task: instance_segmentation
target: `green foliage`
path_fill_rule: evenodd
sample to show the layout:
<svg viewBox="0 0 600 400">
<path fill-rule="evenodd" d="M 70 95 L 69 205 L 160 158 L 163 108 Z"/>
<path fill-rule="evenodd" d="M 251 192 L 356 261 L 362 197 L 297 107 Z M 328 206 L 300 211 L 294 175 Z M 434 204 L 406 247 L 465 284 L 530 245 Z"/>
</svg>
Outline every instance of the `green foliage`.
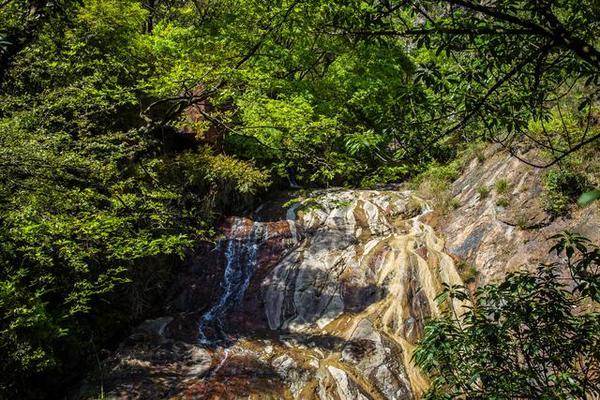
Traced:
<svg viewBox="0 0 600 400">
<path fill-rule="evenodd" d="M 495 193 L 500 196 L 496 200 L 496 206 L 504 208 L 508 207 L 510 205 L 510 201 L 507 195 L 507 193 L 510 188 L 510 184 L 508 180 L 504 179 L 499 179 L 495 181 L 494 185 Z"/>
<path fill-rule="evenodd" d="M 457 268 L 463 282 L 468 284 L 475 282 L 479 273 L 474 265 L 469 264 L 462 260 L 457 263 Z"/>
<path fill-rule="evenodd" d="M 461 204 L 459 199 L 457 198 L 452 198 L 450 202 L 450 206 L 452 209 L 456 209 L 460 208 Z"/>
<path fill-rule="evenodd" d="M 506 179 L 497 179 L 494 184 L 494 188 L 497 194 L 504 194 L 508 191 L 510 184 Z"/>
<path fill-rule="evenodd" d="M 484 286 L 476 291 L 472 305 L 459 311 L 448 305 L 440 317 L 429 321 L 413 359 L 432 379 L 432 385 L 424 399 L 483 398 L 585 399 L 600 394 L 598 371 L 600 364 L 600 316 L 597 311 L 600 280 L 600 249 L 582 237 L 567 233 L 551 238 L 558 240 L 552 251 L 566 258 L 566 265 L 552 264 L 539 266 L 535 273 L 525 272 L 510 273 L 501 283 Z M 439 300 L 454 299 L 465 301 L 470 297 L 460 288 L 447 288 Z M 567 285 L 562 276 L 562 268 L 568 269 L 575 285 Z"/>
<path fill-rule="evenodd" d="M 441 163 L 435 161 L 428 164 L 419 171 L 414 165 L 411 175 L 416 175 L 411 181 L 413 188 L 418 190 L 426 199 L 433 199 L 435 208 L 443 212 L 460 207 L 458 200 L 452 197 L 450 190 L 452 183 L 459 178 L 462 171 L 474 158 L 483 163 L 484 158 L 483 153 L 486 144 L 479 141 L 475 141 L 461 147 L 460 151 L 456 151 L 456 156 L 451 162 Z"/>
<path fill-rule="evenodd" d="M 453 181 L 459 177 L 461 170 L 461 162 L 457 160 L 447 164 L 442 164 L 435 162 L 431 163 L 424 172 L 417 177 L 413 182 L 417 186 L 426 182 L 429 183 L 434 183 L 438 187 L 448 187 Z"/>
<path fill-rule="evenodd" d="M 456 124 L 455 114 L 447 112 L 450 128 L 481 129 L 490 137 L 519 153 L 523 142 L 548 150 L 552 159 L 569 153 L 591 137 L 599 138 L 595 117 L 590 118 L 597 106 L 597 88 L 599 80 L 599 54 L 595 34 L 600 24 L 596 4 L 567 1 L 553 3 L 551 7 L 544 3 L 523 1 L 497 1 L 492 5 L 482 1 L 447 1 L 409 2 L 413 7 L 403 20 L 383 22 L 388 30 L 392 27 L 402 32 L 402 22 L 414 28 L 416 42 L 456 60 L 438 80 L 437 90 L 431 97 L 433 103 L 443 102 L 447 95 L 463 104 L 462 121 Z M 545 36 L 549 32 L 570 36 L 562 43 L 548 40 Z M 536 32 L 520 33 L 519 28 L 528 29 L 533 27 Z M 428 69 L 441 68 L 439 61 Z M 447 84 L 447 80 L 454 80 L 457 84 Z M 560 66 L 553 63 L 560 58 Z"/>
<path fill-rule="evenodd" d="M 510 204 L 510 200 L 506 197 L 501 197 L 497 199 L 496 204 L 497 206 L 505 208 L 509 206 Z"/>
<path fill-rule="evenodd" d="M 146 316 L 160 300 L 186 250 L 193 248 L 199 239 L 211 239 L 213 222 L 224 210 L 234 211 L 250 204 L 254 195 L 268 184 L 268 175 L 248 162 L 223 155 L 214 155 L 210 149 L 193 147 L 175 152 L 168 136 L 176 136 L 175 130 L 164 128 L 159 133 L 147 129 L 138 115 L 141 104 L 160 89 L 149 86 L 164 54 L 155 50 L 153 39 L 142 31 L 148 14 L 139 1 L 88 1 L 68 11 L 69 24 L 56 20 L 37 32 L 37 38 L 14 58 L 2 84 L 0 99 L 0 332 L 0 398 L 45 398 L 48 392 L 60 393 L 94 358 L 93 348 L 108 346 L 130 326 Z M 10 21 L 19 14 L 6 14 L 1 7 L 0 21 Z"/>
<path fill-rule="evenodd" d="M 372 188 L 390 183 L 394 183 L 406 181 L 409 178 L 416 175 L 419 169 L 417 167 L 406 165 L 399 166 L 383 166 L 379 168 L 370 175 L 362 179 L 360 186 L 364 188 Z"/>
<path fill-rule="evenodd" d="M 463 160 L 457 159 L 452 162 L 444 165 L 435 162 L 430 164 L 425 171 L 412 180 L 414 186 L 424 198 L 434 201 L 432 206 L 443 213 L 455 208 L 459 205 L 453 197 L 450 191 L 452 182 L 459 177 L 462 168 Z"/>
<path fill-rule="evenodd" d="M 486 186 L 482 185 L 477 188 L 477 192 L 479 196 L 479 200 L 483 200 L 487 198 L 488 197 L 490 193 L 490 189 Z"/>
<path fill-rule="evenodd" d="M 544 191 L 542 195 L 542 205 L 546 211 L 555 216 L 559 216 L 567 214 L 572 204 L 574 204 L 582 193 L 588 191 L 591 187 L 585 175 L 579 172 L 566 167 L 549 170 L 544 176 L 543 181 Z"/>
<path fill-rule="evenodd" d="M 594 244 L 588 239 L 580 235 L 569 232 L 565 232 L 549 237 L 557 242 L 550 250 L 556 252 L 556 256 L 566 255 L 566 266 L 575 285 L 571 293 L 578 293 L 584 298 L 588 297 L 597 303 L 600 303 L 600 247 Z"/>
<path fill-rule="evenodd" d="M 341 200 L 336 200 L 332 202 L 332 203 L 335 208 L 345 208 L 349 207 L 352 203 L 352 201 L 346 200 L 347 201 Z"/>
</svg>

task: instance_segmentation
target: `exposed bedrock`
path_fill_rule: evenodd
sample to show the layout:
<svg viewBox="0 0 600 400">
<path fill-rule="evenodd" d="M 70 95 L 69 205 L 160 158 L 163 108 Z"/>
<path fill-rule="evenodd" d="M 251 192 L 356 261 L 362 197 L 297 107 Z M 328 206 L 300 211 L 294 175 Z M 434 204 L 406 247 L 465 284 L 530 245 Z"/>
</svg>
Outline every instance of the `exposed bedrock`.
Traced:
<svg viewBox="0 0 600 400">
<path fill-rule="evenodd" d="M 147 322 L 135 338 L 123 345 L 105 382 L 105 391 L 117 398 L 178 398 L 411 399 L 420 394 L 427 384 L 410 362 L 413 347 L 422 332 L 424 320 L 438 311 L 434 299 L 444 283 L 459 284 L 460 279 L 449 256 L 444 253 L 444 243 L 422 219 L 430 212 L 426 204 L 409 192 L 338 190 L 326 190 L 295 202 L 275 218 L 265 211 L 250 218 L 230 218 L 222 227 L 224 238 L 195 261 L 179 279 L 172 307 L 175 316 Z"/>
<path fill-rule="evenodd" d="M 451 188 L 459 206 L 443 216 L 411 191 L 316 190 L 302 199 L 267 203 L 250 217 L 231 217 L 221 226 L 222 240 L 199 253 L 179 276 L 166 309 L 169 316 L 146 322 L 103 365 L 102 381 L 90 381 L 79 397 L 92 399 L 101 382 L 107 398 L 130 399 L 407 399 L 420 398 L 428 383 L 410 361 L 415 346 L 422 333 L 426 319 L 439 313 L 435 299 L 444 284 L 462 284 L 455 265 L 459 260 L 476 266 L 479 274 L 474 285 L 493 281 L 510 271 L 548 259 L 546 237 L 563 229 L 575 230 L 598 242 L 600 221 L 596 207 L 574 211 L 575 217 L 550 220 L 539 206 L 539 173 L 500 153 L 487 155 L 484 166 L 473 160 Z M 478 186 L 492 187 L 500 177 L 509 182 L 511 204 L 499 208 L 495 193 L 482 200 L 476 194 Z M 464 304 L 454 303 L 458 313 Z"/>
</svg>

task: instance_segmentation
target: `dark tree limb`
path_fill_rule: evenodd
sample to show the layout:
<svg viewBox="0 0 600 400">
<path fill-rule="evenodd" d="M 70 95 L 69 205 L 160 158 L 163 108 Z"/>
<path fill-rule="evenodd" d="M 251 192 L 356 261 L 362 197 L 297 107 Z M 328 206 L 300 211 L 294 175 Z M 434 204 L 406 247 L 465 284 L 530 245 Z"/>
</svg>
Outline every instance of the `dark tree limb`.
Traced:
<svg viewBox="0 0 600 400">
<path fill-rule="evenodd" d="M 462 6 L 463 7 L 484 14 L 497 20 L 507 22 L 530 30 L 538 35 L 552 40 L 558 45 L 571 51 L 596 70 L 600 70 L 600 52 L 591 44 L 569 32 L 559 21 L 557 17 L 552 13 L 549 7 L 538 6 L 536 9 L 548 23 L 548 27 L 540 25 L 530 20 L 526 20 L 490 7 L 464 0 L 441 0 L 448 3 Z"/>
<path fill-rule="evenodd" d="M 502 143 L 501 143 L 504 147 L 508 148 L 511 154 L 520 161 L 526 164 L 535 168 L 543 169 L 548 168 L 558 163 L 564 159 L 568 156 L 574 153 L 582 148 L 587 145 L 595 141 L 600 139 L 600 133 L 599 133 L 591 137 L 578 143 L 571 148 L 563 152 L 558 156 L 554 157 L 551 162 L 545 163 L 537 163 L 529 161 L 521 157 L 518 153 L 512 146 L 506 146 Z"/>
</svg>

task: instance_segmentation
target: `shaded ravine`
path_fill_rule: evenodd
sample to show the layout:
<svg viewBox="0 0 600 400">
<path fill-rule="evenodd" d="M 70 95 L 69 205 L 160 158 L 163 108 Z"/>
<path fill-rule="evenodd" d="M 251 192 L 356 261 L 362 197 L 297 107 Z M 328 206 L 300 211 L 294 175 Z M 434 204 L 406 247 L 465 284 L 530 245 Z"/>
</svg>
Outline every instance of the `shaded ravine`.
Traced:
<svg viewBox="0 0 600 400">
<path fill-rule="evenodd" d="M 253 222 L 251 228 L 244 227 L 243 220 L 234 220 L 225 247 L 226 266 L 223 281 L 224 292 L 220 298 L 201 319 L 199 330 L 201 345 L 226 345 L 218 367 L 209 378 L 215 379 L 233 353 L 262 359 L 279 368 L 287 398 L 368 398 L 397 399 L 412 398 L 423 391 L 428 383 L 412 365 L 411 358 L 415 343 L 421 335 L 425 319 L 438 312 L 434 299 L 444 283 L 461 284 L 451 258 L 443 252 L 443 242 L 423 220 L 432 211 L 426 204 L 409 193 L 327 191 L 305 200 L 305 208 L 300 201 L 286 212 L 293 245 L 261 283 L 260 290 L 249 294 L 249 298 L 262 297 L 269 330 L 280 335 L 256 343 L 248 331 L 248 337 L 229 344 L 223 340 L 222 322 L 228 312 L 242 303 L 252 275 L 257 266 L 259 249 L 269 238 L 269 222 Z M 328 349 L 311 349 L 319 336 L 336 338 L 337 345 Z M 205 331 L 208 324 L 214 324 L 219 332 L 218 340 L 208 340 Z M 306 344 L 286 342 L 286 336 L 305 335 L 310 338 Z M 297 228 L 304 232 L 303 239 L 298 242 Z M 296 209 L 300 209 L 298 220 L 294 223 Z"/>
<path fill-rule="evenodd" d="M 421 395 L 429 383 L 410 361 L 415 346 L 422 333 L 425 320 L 439 313 L 435 298 L 445 284 L 461 284 L 452 259 L 444 250 L 444 242 L 427 223 L 430 208 L 411 192 L 340 190 L 322 190 L 296 200 L 291 208 L 265 206 L 254 213 L 253 218 L 230 217 L 222 229 L 224 237 L 213 250 L 200 257 L 180 281 L 177 295 L 180 314 L 155 320 L 158 328 L 151 337 L 125 347 L 117 357 L 119 363 L 105 380 L 105 392 L 114 398 L 173 399 L 300 399 L 339 400 L 364 399 L 414 399 Z M 214 293 L 207 302 L 206 293 Z"/>
</svg>

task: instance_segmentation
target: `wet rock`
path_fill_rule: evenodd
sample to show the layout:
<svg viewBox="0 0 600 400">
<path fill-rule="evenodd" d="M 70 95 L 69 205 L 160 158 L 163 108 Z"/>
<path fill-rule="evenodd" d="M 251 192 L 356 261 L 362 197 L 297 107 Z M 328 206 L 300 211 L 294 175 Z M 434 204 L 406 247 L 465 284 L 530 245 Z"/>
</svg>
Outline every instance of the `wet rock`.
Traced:
<svg viewBox="0 0 600 400">
<path fill-rule="evenodd" d="M 309 369 L 302 368 L 295 360 L 288 355 L 285 354 L 274 359 L 271 364 L 280 377 L 285 381 L 294 398 L 298 398 L 307 383 L 311 378 L 314 372 Z"/>
<path fill-rule="evenodd" d="M 444 251 L 444 242 L 420 219 L 429 212 L 423 204 L 421 215 L 407 219 L 407 202 L 419 202 L 407 192 L 389 193 L 370 191 L 336 191 L 317 196 L 311 202 L 311 209 L 299 213 L 299 225 L 305 233 L 299 246 L 291 250 L 262 282 L 262 295 L 265 300 L 265 312 L 271 329 L 340 338 L 341 348 L 334 346 L 319 347 L 320 366 L 329 357 L 337 357 L 347 368 L 320 368 L 316 378 L 321 398 L 358 398 L 363 395 L 394 399 L 409 399 L 422 390 L 424 381 L 411 365 L 404 364 L 413 348 L 406 344 L 415 343 L 421 335 L 424 322 L 437 308 L 433 300 L 441 288 L 442 283 L 461 283 L 451 258 Z M 314 342 L 285 341 L 288 349 L 314 349 Z M 399 342 L 390 337 L 403 338 Z"/>
<path fill-rule="evenodd" d="M 327 371 L 335 386 L 335 390 L 333 393 L 326 383 L 328 379 L 321 379 L 319 387 L 319 398 L 323 400 L 347 399 L 368 400 L 368 398 L 362 393 L 358 387 L 348 376 L 344 370 L 332 366 L 328 366 Z"/>
<path fill-rule="evenodd" d="M 409 380 L 402 364 L 402 349 L 395 343 L 375 331 L 371 322 L 365 319 L 359 323 L 350 339 L 342 352 L 342 360 L 351 365 L 367 379 L 388 399 L 409 399 L 413 398 Z"/>
<path fill-rule="evenodd" d="M 189 356 L 190 364 L 191 365 L 187 372 L 187 376 L 190 377 L 197 378 L 205 376 L 211 368 L 212 363 L 213 359 L 209 351 L 198 347 L 195 347 L 190 350 Z"/>
<path fill-rule="evenodd" d="M 445 217 L 430 211 L 426 203 L 409 191 L 318 190 L 286 212 L 280 206 L 269 218 L 256 212 L 253 218 L 229 218 L 222 227 L 223 241 L 195 259 L 192 266 L 177 279 L 173 320 L 148 321 L 139 340 L 124 343 L 119 353 L 105 363 L 107 394 L 133 393 L 132 398 L 259 399 L 419 399 L 428 383 L 409 360 L 427 319 L 440 313 L 435 299 L 444 284 L 462 284 L 453 260 L 462 258 L 479 266 L 483 282 L 534 259 L 545 259 L 545 234 L 574 224 L 564 219 L 538 229 L 520 229 L 508 222 L 517 208 L 536 200 L 520 192 L 534 181 L 522 176 L 511 160 L 494 160 L 490 167 L 468 166 L 466 174 L 453 185 L 462 206 Z M 513 179 L 516 205 L 499 210 L 493 199 L 478 200 L 477 186 L 490 185 L 500 176 Z M 598 216 L 588 208 L 580 212 L 597 226 Z M 531 223 L 546 223 L 542 215 L 532 210 Z M 208 338 L 205 347 L 198 346 L 198 331 Z M 450 306 L 459 310 L 466 305 L 455 300 Z M 584 234 L 589 225 L 582 223 L 577 226 Z"/>
<path fill-rule="evenodd" d="M 145 321 L 139 325 L 136 331 L 158 336 L 165 336 L 165 331 L 169 323 L 173 321 L 174 317 L 164 317 Z"/>
</svg>

